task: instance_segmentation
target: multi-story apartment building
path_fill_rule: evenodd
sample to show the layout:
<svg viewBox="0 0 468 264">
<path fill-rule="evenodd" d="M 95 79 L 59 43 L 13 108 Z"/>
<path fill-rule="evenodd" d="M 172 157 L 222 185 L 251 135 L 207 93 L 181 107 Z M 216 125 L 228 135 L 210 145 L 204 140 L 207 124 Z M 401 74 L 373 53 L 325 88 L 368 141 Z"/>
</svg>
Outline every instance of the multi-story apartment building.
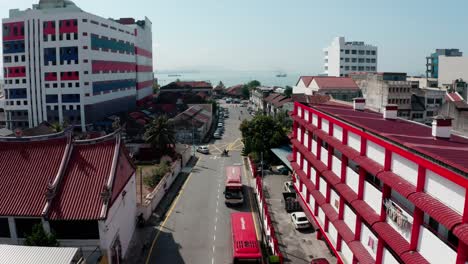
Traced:
<svg viewBox="0 0 468 264">
<path fill-rule="evenodd" d="M 128 18 L 118 20 L 106 19 L 83 11 L 70 1 L 63 0 L 51 1 L 42 0 L 32 8 L 22 11 L 16 9 L 10 10 L 9 17 L 2 20 L 3 26 L 3 54 L 6 102 L 5 107 L 7 125 L 10 129 L 36 126 L 44 121 L 55 122 L 66 122 L 78 125 L 85 131 L 86 126 L 118 112 L 132 110 L 139 103 L 151 98 L 153 81 L 152 58 L 152 42 L 151 23 L 148 19 L 137 21 Z"/>
<path fill-rule="evenodd" d="M 438 78 L 439 74 L 439 56 L 456 57 L 460 57 L 464 54 L 458 50 L 460 49 L 436 49 L 436 51 L 429 56 L 426 57 L 426 77 L 434 78 Z"/>
<path fill-rule="evenodd" d="M 443 87 L 452 85 L 454 81 L 460 80 L 467 81 L 468 79 L 468 56 L 439 56 L 438 59 L 439 64 L 438 67 L 438 79 L 439 85 Z"/>
<path fill-rule="evenodd" d="M 451 120 L 439 116 L 434 119 L 432 128 L 418 123 L 397 118 L 397 108 L 388 105 L 383 114 L 365 110 L 365 99 L 357 97 L 354 101 L 354 107 L 341 105 L 336 102 L 308 105 L 296 102 L 292 116 L 294 122 L 292 136 L 293 153 L 290 160 L 294 171 L 294 185 L 305 214 L 319 226 L 318 237 L 325 240 L 337 256 L 339 263 L 451 263 L 464 264 L 468 259 L 468 198 L 467 194 L 468 180 L 468 139 L 451 134 Z"/>
<path fill-rule="evenodd" d="M 344 37 L 336 37 L 332 42 L 330 46 L 324 49 L 324 53 L 325 57 L 324 62 L 324 74 L 328 76 L 348 76 L 348 73 L 357 71 L 366 72 L 377 72 L 377 46 L 368 45 L 361 41 L 346 42 Z"/>
<path fill-rule="evenodd" d="M 411 82 L 406 80 L 406 73 L 399 73 L 383 72 L 376 73 L 356 72 L 350 74 L 351 78 L 358 84 L 363 94 L 363 96 L 366 100 L 366 106 L 374 110 L 375 111 L 382 112 L 386 105 L 391 104 L 398 105 L 398 116 L 403 118 L 410 119 L 411 115 L 412 106 L 411 102 L 412 90 Z"/>
<path fill-rule="evenodd" d="M 252 104 L 254 106 L 252 106 L 255 111 L 259 111 L 264 112 L 266 111 L 266 103 L 265 99 L 276 89 L 273 87 L 260 86 L 255 88 L 251 91 L 249 100 Z"/>
</svg>

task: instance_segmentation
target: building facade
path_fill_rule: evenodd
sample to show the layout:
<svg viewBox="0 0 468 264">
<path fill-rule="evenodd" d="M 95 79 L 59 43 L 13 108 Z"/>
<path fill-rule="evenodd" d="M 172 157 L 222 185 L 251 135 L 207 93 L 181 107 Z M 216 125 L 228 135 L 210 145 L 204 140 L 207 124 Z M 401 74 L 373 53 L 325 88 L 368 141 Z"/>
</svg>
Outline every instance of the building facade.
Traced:
<svg viewBox="0 0 468 264">
<path fill-rule="evenodd" d="M 464 54 L 458 50 L 460 49 L 436 49 L 436 51 L 429 56 L 426 57 L 426 77 L 431 78 L 438 78 L 439 74 L 439 56 L 456 57 L 460 57 Z"/>
<path fill-rule="evenodd" d="M 334 76 L 338 77 L 342 76 L 347 77 L 349 72 L 361 71 L 364 72 L 377 72 L 377 47 L 372 45 L 366 44 L 361 41 L 351 41 L 353 42 L 345 41 L 345 37 L 336 37 L 329 46 L 323 50 L 325 55 L 324 64 L 324 74 L 328 76 Z"/>
<path fill-rule="evenodd" d="M 266 110 L 266 104 L 265 100 L 275 89 L 271 87 L 260 86 L 255 88 L 251 91 L 249 100 L 252 104 L 252 107 L 254 111 L 260 111 L 264 113 Z"/>
<path fill-rule="evenodd" d="M 365 99 L 355 99 L 353 107 L 336 104 L 305 105 L 296 102 L 292 117 L 294 122 L 292 136 L 293 154 L 291 158 L 294 184 L 300 202 L 308 218 L 319 226 L 317 236 L 324 239 L 334 252 L 340 263 L 451 263 L 464 264 L 468 259 L 468 200 L 467 196 L 468 178 L 468 139 L 450 134 L 450 119 L 439 117 L 434 120 L 432 128 L 421 124 L 397 118 L 397 108 L 389 107 L 381 114 L 365 110 Z"/>
<path fill-rule="evenodd" d="M 440 86 L 451 86 L 455 80 L 459 80 L 468 81 L 468 57 L 464 56 L 450 57 L 452 56 L 439 56 L 438 59 L 439 64 L 438 69 L 438 81 Z"/>
<path fill-rule="evenodd" d="M 293 88 L 293 94 L 318 95 L 328 95 L 337 100 L 347 101 L 350 102 L 357 97 L 361 97 L 361 93 L 360 88 L 352 78 L 346 77 L 338 77 L 316 76 L 301 76 L 296 84 Z"/>
<path fill-rule="evenodd" d="M 152 57 L 152 43 L 151 22 L 147 19 L 139 21 L 132 19 L 110 20 L 83 11 L 70 1 L 50 1 L 42 0 L 31 9 L 22 11 L 15 9 L 10 11 L 9 17 L 2 20 L 3 28 L 3 52 L 5 87 L 5 108 L 7 125 L 10 129 L 36 126 L 44 121 L 76 124 L 86 131 L 86 126 L 115 113 L 131 110 L 151 97 L 153 80 Z"/>
</svg>

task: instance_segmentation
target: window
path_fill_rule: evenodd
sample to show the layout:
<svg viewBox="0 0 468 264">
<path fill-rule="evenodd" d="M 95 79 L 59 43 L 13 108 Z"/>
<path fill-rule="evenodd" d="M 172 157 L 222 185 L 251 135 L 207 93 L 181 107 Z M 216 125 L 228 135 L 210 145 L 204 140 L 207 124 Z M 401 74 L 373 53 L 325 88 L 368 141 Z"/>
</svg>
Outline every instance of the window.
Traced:
<svg viewBox="0 0 468 264">
<path fill-rule="evenodd" d="M 376 51 L 371 51 L 371 55 L 376 55 Z"/>
<path fill-rule="evenodd" d="M 349 58 L 345 58 L 345 62 L 349 62 Z"/>
<path fill-rule="evenodd" d="M 366 61 L 366 63 L 370 63 L 371 61 L 371 59 L 367 58 Z"/>
<path fill-rule="evenodd" d="M 65 83 L 60 83 L 61 88 L 65 88 Z"/>
<path fill-rule="evenodd" d="M 351 70 L 355 71 L 356 70 L 356 66 L 352 66 L 351 69 Z"/>
<path fill-rule="evenodd" d="M 89 72 L 88 71 L 84 71 L 84 74 L 88 74 Z"/>
<path fill-rule="evenodd" d="M 86 19 L 81 19 L 83 20 L 81 21 L 86 23 L 88 20 Z"/>
<path fill-rule="evenodd" d="M 358 61 L 360 63 L 364 63 L 364 59 L 363 58 L 359 58 Z"/>
<path fill-rule="evenodd" d="M 349 70 L 350 67 L 349 66 L 345 66 L 345 70 Z"/>
<path fill-rule="evenodd" d="M 21 61 L 24 62 L 25 62 L 25 55 L 22 55 L 21 57 Z"/>
<path fill-rule="evenodd" d="M 329 145 L 328 143 L 322 140 L 322 147 L 326 149 L 328 149 Z"/>
<path fill-rule="evenodd" d="M 53 83 L 53 88 L 57 88 L 58 86 L 58 84 L 57 83 Z"/>
<path fill-rule="evenodd" d="M 367 172 L 365 180 L 371 184 L 375 187 L 380 190 L 382 189 L 382 184 L 380 180 L 374 175 Z"/>
<path fill-rule="evenodd" d="M 342 160 L 342 153 L 338 150 L 335 148 L 333 151 L 333 155 L 340 160 Z"/>
<path fill-rule="evenodd" d="M 436 100 L 435 98 L 435 103 L 440 105 L 441 103 L 442 105 L 442 99 L 441 98 L 437 98 Z"/>
<path fill-rule="evenodd" d="M 370 50 L 366 50 L 366 55 L 370 55 L 371 53 L 371 51 Z"/>
<path fill-rule="evenodd" d="M 72 85 L 71 81 L 69 84 L 68 82 L 68 88 L 72 88 L 73 83 Z"/>
<path fill-rule="evenodd" d="M 426 114 L 427 117 L 432 117 L 434 115 L 433 111 L 427 111 Z"/>
<path fill-rule="evenodd" d="M 363 71 L 364 69 L 364 67 L 363 66 L 359 66 L 358 69 L 359 71 Z"/>
<path fill-rule="evenodd" d="M 359 173 L 359 167 L 360 169 L 359 165 L 352 160 L 348 160 L 348 167 L 352 169 L 354 172 Z"/>
<path fill-rule="evenodd" d="M 359 55 L 364 55 L 365 53 L 365 51 L 363 50 L 359 50 Z"/>
<path fill-rule="evenodd" d="M 357 59 L 355 58 L 350 59 L 353 61 L 351 62 L 355 62 L 353 63 L 357 62 Z"/>
<path fill-rule="evenodd" d="M 350 50 L 345 50 L 345 54 L 350 54 Z"/>
<path fill-rule="evenodd" d="M 352 54 L 357 54 L 357 51 L 356 50 L 352 50 L 351 53 Z"/>
<path fill-rule="evenodd" d="M 89 34 L 87 32 L 83 32 L 82 34 L 83 36 L 87 36 Z"/>
<path fill-rule="evenodd" d="M 372 64 L 373 63 L 376 63 L 376 59 L 371 59 Z"/>
</svg>

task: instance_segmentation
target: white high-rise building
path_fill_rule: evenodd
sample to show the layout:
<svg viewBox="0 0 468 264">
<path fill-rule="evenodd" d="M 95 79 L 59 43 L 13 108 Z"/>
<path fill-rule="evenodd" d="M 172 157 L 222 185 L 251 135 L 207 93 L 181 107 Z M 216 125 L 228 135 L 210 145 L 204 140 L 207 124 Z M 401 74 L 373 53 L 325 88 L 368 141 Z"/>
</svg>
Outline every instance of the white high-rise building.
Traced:
<svg viewBox="0 0 468 264">
<path fill-rule="evenodd" d="M 347 76 L 351 72 L 377 72 L 377 46 L 369 45 L 361 41 L 356 41 L 346 42 L 344 37 L 336 37 L 332 42 L 330 46 L 324 49 L 325 60 L 324 61 L 324 74 L 328 76 Z"/>
</svg>

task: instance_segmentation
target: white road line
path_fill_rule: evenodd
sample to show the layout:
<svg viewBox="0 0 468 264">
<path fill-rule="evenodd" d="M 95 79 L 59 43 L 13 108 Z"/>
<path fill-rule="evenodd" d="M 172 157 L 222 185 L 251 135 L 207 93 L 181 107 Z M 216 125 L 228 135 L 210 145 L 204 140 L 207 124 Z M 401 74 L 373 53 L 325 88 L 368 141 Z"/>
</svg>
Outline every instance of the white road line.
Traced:
<svg viewBox="0 0 468 264">
<path fill-rule="evenodd" d="M 214 256 L 212 259 L 212 264 L 214 264 Z"/>
<path fill-rule="evenodd" d="M 215 246 L 213 244 L 213 254 L 215 251 Z"/>
<path fill-rule="evenodd" d="M 213 240 L 215 241 L 216 240 L 216 236 L 215 234 Z"/>
<path fill-rule="evenodd" d="M 217 228 L 216 229 L 216 224 L 214 227 L 215 232 Z"/>
</svg>

